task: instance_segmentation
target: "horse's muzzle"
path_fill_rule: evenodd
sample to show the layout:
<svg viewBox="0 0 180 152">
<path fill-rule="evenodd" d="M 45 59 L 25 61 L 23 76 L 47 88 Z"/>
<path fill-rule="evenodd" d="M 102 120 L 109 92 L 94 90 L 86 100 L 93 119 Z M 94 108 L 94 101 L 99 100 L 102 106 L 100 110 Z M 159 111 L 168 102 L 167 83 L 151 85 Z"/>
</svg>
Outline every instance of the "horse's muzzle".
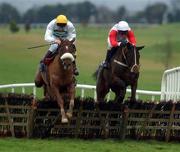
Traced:
<svg viewBox="0 0 180 152">
<path fill-rule="evenodd" d="M 71 68 L 72 64 L 72 62 L 65 63 L 67 62 L 62 61 L 63 67 L 65 70 L 69 70 Z"/>
<path fill-rule="evenodd" d="M 131 72 L 136 73 L 138 73 L 140 69 L 140 65 L 135 64 L 135 65 L 132 66 L 131 71 Z"/>
</svg>

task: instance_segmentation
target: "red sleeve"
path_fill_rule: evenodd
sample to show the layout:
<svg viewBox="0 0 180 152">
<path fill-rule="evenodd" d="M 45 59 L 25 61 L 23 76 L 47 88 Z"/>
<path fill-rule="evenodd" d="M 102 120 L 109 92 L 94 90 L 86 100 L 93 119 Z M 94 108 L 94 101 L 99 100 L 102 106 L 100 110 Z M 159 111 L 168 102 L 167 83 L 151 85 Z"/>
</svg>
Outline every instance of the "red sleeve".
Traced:
<svg viewBox="0 0 180 152">
<path fill-rule="evenodd" d="M 129 42 L 135 45 L 136 45 L 136 39 L 134 35 L 134 33 L 131 29 L 129 32 L 128 30 L 128 35 L 127 35 Z"/>
<path fill-rule="evenodd" d="M 117 31 L 113 30 L 111 32 L 110 30 L 109 37 L 110 43 L 112 47 L 114 47 L 118 46 L 117 37 Z"/>
</svg>

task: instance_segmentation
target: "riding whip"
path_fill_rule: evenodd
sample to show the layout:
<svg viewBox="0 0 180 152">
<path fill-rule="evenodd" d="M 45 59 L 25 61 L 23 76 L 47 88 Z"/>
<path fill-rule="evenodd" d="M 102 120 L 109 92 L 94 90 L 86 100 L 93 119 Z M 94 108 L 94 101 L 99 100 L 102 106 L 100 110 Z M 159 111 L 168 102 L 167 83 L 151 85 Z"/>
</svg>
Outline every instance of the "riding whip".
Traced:
<svg viewBox="0 0 180 152">
<path fill-rule="evenodd" d="M 53 44 L 55 44 L 55 42 L 51 43 L 45 44 L 40 45 L 27 48 L 28 49 L 32 49 L 36 48 L 43 47 Z"/>
</svg>

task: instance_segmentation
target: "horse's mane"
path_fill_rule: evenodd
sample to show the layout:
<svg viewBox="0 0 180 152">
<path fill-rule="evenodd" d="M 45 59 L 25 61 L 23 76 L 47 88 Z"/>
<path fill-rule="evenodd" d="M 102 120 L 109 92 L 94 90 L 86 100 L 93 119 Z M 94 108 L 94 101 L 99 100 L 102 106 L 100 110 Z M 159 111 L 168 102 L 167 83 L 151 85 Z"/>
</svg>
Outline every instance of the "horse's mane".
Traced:
<svg viewBox="0 0 180 152">
<path fill-rule="evenodd" d="M 58 50 L 64 48 L 62 47 L 67 46 L 71 47 L 69 53 L 75 54 L 76 50 L 75 45 L 72 43 L 75 41 L 70 41 L 66 39 L 64 40 L 62 40 L 62 42 L 60 46 L 59 45 Z"/>
</svg>

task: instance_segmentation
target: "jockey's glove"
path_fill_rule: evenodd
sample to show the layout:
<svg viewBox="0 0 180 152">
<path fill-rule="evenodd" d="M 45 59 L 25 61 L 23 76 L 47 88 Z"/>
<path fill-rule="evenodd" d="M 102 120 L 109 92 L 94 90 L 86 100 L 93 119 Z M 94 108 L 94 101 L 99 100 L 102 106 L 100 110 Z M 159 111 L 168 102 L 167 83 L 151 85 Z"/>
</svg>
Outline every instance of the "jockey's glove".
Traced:
<svg viewBox="0 0 180 152">
<path fill-rule="evenodd" d="M 124 40 L 120 40 L 122 41 L 118 43 L 118 46 L 122 46 L 123 47 L 127 45 L 128 41 L 126 39 L 122 39 Z"/>
<path fill-rule="evenodd" d="M 128 43 L 127 39 L 122 39 L 121 42 L 124 46 L 125 45 Z"/>
</svg>

